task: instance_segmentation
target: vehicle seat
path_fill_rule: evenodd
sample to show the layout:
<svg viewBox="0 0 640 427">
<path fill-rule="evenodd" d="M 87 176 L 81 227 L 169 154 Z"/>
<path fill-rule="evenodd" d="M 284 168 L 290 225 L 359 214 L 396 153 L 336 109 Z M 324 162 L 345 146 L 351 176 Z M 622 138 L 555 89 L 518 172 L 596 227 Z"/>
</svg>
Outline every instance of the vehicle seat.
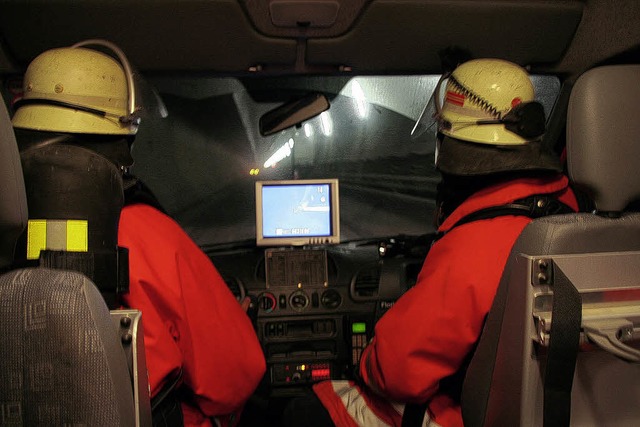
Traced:
<svg viewBox="0 0 640 427">
<path fill-rule="evenodd" d="M 110 309 L 121 307 L 120 295 L 128 290 L 128 251 L 117 244 L 119 218 L 124 202 L 122 173 L 116 165 L 104 155 L 95 151 L 100 145 L 112 145 L 99 139 L 97 144 L 89 136 L 36 131 L 17 128 L 15 133 L 20 153 L 29 209 L 29 218 L 27 229 L 19 239 L 15 257 L 16 263 L 72 270 L 84 273 L 98 288 Z"/>
<path fill-rule="evenodd" d="M 0 102 L 0 229 L 0 269 L 6 272 L 0 276 L 0 361 L 0 425 L 68 425 L 119 426 L 150 425 L 148 411 L 145 415 L 145 394 L 140 394 L 133 386 L 137 382 L 142 389 L 146 384 L 146 370 L 139 374 L 135 369 L 135 358 L 145 357 L 134 348 L 133 337 L 139 333 L 139 313 L 128 312 L 111 315 L 99 291 L 87 277 L 76 272 L 43 268 L 10 269 L 17 241 L 26 226 L 28 217 L 26 196 L 20 157 L 12 126 L 4 102 Z M 130 320 L 120 320 L 124 316 Z"/>
<path fill-rule="evenodd" d="M 461 403 L 465 426 L 631 426 L 640 425 L 640 351 L 636 350 L 638 335 L 634 332 L 640 322 L 640 213 L 627 211 L 629 206 L 640 199 L 640 175 L 637 171 L 640 153 L 640 65 L 600 67 L 584 73 L 576 82 L 570 98 L 567 120 L 567 158 L 569 175 L 573 183 L 593 198 L 595 212 L 544 217 L 533 221 L 522 231 L 510 254 L 492 307 L 464 382 Z"/>
</svg>

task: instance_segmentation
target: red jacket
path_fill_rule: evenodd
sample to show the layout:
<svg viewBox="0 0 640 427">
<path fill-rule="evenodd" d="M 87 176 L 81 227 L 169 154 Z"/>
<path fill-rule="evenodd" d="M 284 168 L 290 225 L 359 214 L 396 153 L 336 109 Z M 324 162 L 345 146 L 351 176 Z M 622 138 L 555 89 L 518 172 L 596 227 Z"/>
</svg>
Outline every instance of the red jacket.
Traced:
<svg viewBox="0 0 640 427">
<path fill-rule="evenodd" d="M 395 305 L 377 322 L 374 337 L 363 353 L 360 364 L 360 374 L 366 386 L 361 388 L 350 382 L 342 381 L 327 382 L 316 384 L 314 390 L 338 426 L 400 426 L 404 404 L 395 402 L 429 403 L 427 413 L 433 426 L 459 427 L 463 425 L 459 404 L 438 389 L 440 380 L 455 373 L 479 338 L 485 317 L 489 310 L 510 251 L 518 235 L 531 219 L 524 216 L 501 216 L 463 224 L 453 229 L 432 246 L 417 280 L 417 284 L 398 300 Z M 525 178 L 487 188 L 473 195 L 459 206 L 446 220 L 438 230 L 446 232 L 460 219 L 471 213 L 487 207 L 503 205 L 534 194 L 560 193 L 560 200 L 577 210 L 577 203 L 565 176 L 554 179 Z"/>
<path fill-rule="evenodd" d="M 183 384 L 193 392 L 195 399 L 182 403 L 185 426 L 211 426 L 210 417 L 218 417 L 223 425 L 235 423 L 244 404 L 257 386 L 265 371 L 265 360 L 255 332 L 249 319 L 207 256 L 172 219 L 153 208 L 142 204 L 135 204 L 124 208 L 121 214 L 119 229 L 119 245 L 129 249 L 130 278 L 130 292 L 125 297 L 126 306 L 142 310 L 146 357 L 152 397 L 182 368 Z"/>
</svg>

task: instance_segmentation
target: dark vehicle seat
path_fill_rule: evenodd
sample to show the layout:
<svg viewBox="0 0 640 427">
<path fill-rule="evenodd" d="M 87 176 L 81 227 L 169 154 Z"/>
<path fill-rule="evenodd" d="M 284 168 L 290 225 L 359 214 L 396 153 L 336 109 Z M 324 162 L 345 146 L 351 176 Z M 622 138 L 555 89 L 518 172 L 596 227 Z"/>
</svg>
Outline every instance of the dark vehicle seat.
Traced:
<svg viewBox="0 0 640 427">
<path fill-rule="evenodd" d="M 143 352 L 138 351 L 134 338 L 141 330 L 138 313 L 131 311 L 110 313 L 104 300 L 97 288 L 86 276 L 72 271 L 37 268 L 10 269 L 17 241 L 27 224 L 28 215 L 25 189 L 19 153 L 13 130 L 4 102 L 0 102 L 0 246 L 0 269 L 5 272 L 0 277 L 0 382 L 0 425 L 74 425 L 119 426 L 150 425 L 150 414 Z"/>
<path fill-rule="evenodd" d="M 464 382 L 462 397 L 462 409 L 465 426 L 640 426 L 640 351 L 636 350 L 639 336 L 634 332 L 640 324 L 640 214 L 627 209 L 640 198 L 640 65 L 600 67 L 584 73 L 577 81 L 572 91 L 567 118 L 567 148 L 569 177 L 592 198 L 597 210 L 593 212 L 545 217 L 531 222 L 516 241 L 505 268 L 498 291 Z"/>
</svg>

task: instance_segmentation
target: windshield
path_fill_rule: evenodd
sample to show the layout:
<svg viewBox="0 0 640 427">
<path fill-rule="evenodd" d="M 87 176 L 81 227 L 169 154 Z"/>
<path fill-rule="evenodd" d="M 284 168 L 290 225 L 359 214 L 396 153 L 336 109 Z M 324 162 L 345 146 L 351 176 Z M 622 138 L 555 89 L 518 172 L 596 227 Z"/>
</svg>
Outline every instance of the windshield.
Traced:
<svg viewBox="0 0 640 427">
<path fill-rule="evenodd" d="M 338 178 L 340 188 L 340 219 L 341 241 L 359 241 L 403 234 L 416 236 L 431 233 L 436 186 L 440 178 L 434 166 L 435 126 L 424 125 L 414 130 L 415 125 L 433 92 L 440 76 L 294 77 L 268 78 L 155 78 L 149 80 L 157 89 L 168 113 L 144 118 L 133 147 L 134 172 L 152 189 L 167 212 L 181 224 L 202 248 L 255 239 L 255 181 L 319 178 Z M 264 137 L 259 132 L 260 117 L 283 102 L 313 91 L 325 93 L 331 102 L 328 110 L 298 126 Z M 559 80 L 550 76 L 534 76 L 537 95 L 548 115 L 559 91 Z"/>
</svg>

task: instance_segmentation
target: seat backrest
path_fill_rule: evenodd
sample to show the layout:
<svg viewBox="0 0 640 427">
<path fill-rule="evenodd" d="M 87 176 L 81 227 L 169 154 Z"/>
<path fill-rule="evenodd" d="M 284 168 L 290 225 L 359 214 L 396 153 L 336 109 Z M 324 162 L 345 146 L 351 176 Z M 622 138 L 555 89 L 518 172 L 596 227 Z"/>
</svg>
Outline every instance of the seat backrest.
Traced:
<svg viewBox="0 0 640 427">
<path fill-rule="evenodd" d="M 128 252 L 117 245 L 118 223 L 124 200 L 121 170 L 111 161 L 82 142 L 91 136 L 76 137 L 72 134 L 58 134 L 50 132 L 37 132 L 17 128 L 16 135 L 20 153 L 29 210 L 29 219 L 27 228 L 19 240 L 16 261 L 26 265 L 37 264 L 41 266 L 79 271 L 87 276 L 99 289 L 110 308 L 120 307 L 119 295 L 128 289 Z M 101 141 L 103 146 L 109 146 L 107 142 Z"/>
<path fill-rule="evenodd" d="M 20 158 L 11 123 L 4 102 L 0 102 L 0 226 L 0 271 L 11 265 L 14 258 L 14 249 L 19 236 L 25 228 L 28 217 L 26 195 Z"/>
<path fill-rule="evenodd" d="M 462 396 L 462 409 L 465 426 L 531 426 L 554 425 L 595 426 L 609 425 L 628 426 L 640 424 L 640 353 L 629 344 L 640 315 L 640 213 L 625 212 L 626 206 L 640 198 L 640 176 L 637 172 L 640 145 L 640 66 L 603 66 L 589 71 L 578 79 L 572 91 L 567 118 L 567 151 L 570 179 L 594 200 L 596 212 L 546 217 L 532 221 L 522 232 L 512 249 L 482 335 L 466 376 Z"/>
<path fill-rule="evenodd" d="M 96 287 L 83 275 L 70 271 L 41 268 L 28 268 L 9 272 L 0 277 L 0 327 L 2 331 L 2 345 L 0 349 L 2 362 L 0 402 L 4 405 L 4 425 L 94 425 L 135 426 L 134 403 L 126 357 L 106 306 Z"/>
<path fill-rule="evenodd" d="M 135 333 L 134 322 L 120 321 L 115 325 L 103 298 L 93 283 L 85 276 L 75 272 L 42 268 L 28 268 L 9 271 L 0 276 L 0 398 L 0 425 L 98 425 L 129 426 L 145 424 L 137 409 L 144 406 L 144 395 L 135 392 L 126 353 L 132 342 L 128 334 Z M 0 268 L 8 269 L 14 257 L 15 244 L 27 223 L 27 206 L 19 152 L 5 104 L 0 102 L 0 227 Z M 148 409 L 148 392 L 145 403 Z"/>
</svg>

